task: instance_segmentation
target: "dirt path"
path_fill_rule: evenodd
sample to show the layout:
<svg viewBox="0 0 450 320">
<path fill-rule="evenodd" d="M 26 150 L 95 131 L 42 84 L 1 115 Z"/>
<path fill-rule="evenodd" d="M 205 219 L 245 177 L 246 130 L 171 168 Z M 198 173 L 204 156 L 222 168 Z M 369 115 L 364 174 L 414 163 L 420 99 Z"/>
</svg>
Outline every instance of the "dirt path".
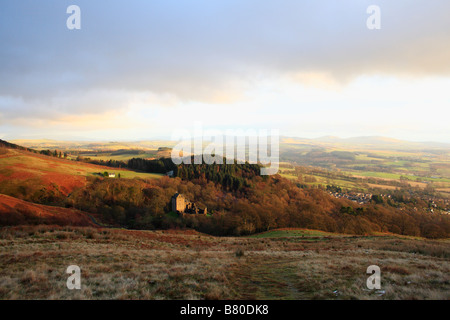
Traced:
<svg viewBox="0 0 450 320">
<path fill-rule="evenodd" d="M 242 263 L 233 274 L 235 290 L 239 295 L 239 299 L 259 300 L 262 299 L 275 300 L 279 299 L 286 300 L 292 300 L 307 299 L 310 294 L 306 286 L 302 285 L 301 279 L 296 275 L 299 271 L 299 260 L 287 259 L 281 261 L 277 260 L 261 263 L 261 259 L 253 258 L 243 258 Z"/>
</svg>

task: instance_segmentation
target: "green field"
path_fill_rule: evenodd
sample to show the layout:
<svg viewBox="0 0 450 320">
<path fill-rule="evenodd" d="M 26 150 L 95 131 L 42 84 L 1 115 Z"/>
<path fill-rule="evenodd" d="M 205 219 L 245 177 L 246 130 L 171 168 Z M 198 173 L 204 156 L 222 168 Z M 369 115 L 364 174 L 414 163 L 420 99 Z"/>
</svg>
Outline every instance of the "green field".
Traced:
<svg viewBox="0 0 450 320">
<path fill-rule="evenodd" d="M 280 168 L 282 177 L 295 180 L 302 184 L 316 187 L 330 185 L 338 186 L 349 191 L 373 192 L 373 188 L 388 189 L 402 188 L 410 186 L 424 189 L 428 187 L 434 188 L 443 196 L 447 198 L 450 185 L 450 152 L 444 146 L 440 149 L 414 143 L 410 145 L 399 142 L 395 145 L 373 148 L 369 145 L 330 143 L 305 144 L 301 142 L 282 145 L 280 149 L 281 162 L 296 165 L 298 170 L 285 166 Z"/>
<path fill-rule="evenodd" d="M 118 174 L 120 174 L 120 178 L 132 179 L 135 178 L 147 179 L 160 178 L 165 175 L 162 174 L 152 173 L 139 172 L 127 170 L 122 170 L 113 168 L 109 168 L 105 170 L 109 173 L 115 173 L 116 175 L 116 179 L 118 178 Z M 93 175 L 98 175 L 98 172 L 91 172 L 88 174 Z"/>
<path fill-rule="evenodd" d="M 316 182 L 307 182 L 303 181 L 302 183 L 312 186 L 325 185 L 334 185 L 342 187 L 340 188 L 353 189 L 359 189 L 363 190 L 366 188 L 360 184 L 351 181 L 340 179 L 334 179 L 326 177 L 323 177 L 319 175 L 303 175 L 303 177 L 315 178 Z M 281 176 L 288 179 L 294 180 L 298 180 L 298 177 L 293 173 L 290 174 L 282 173 Z"/>
<path fill-rule="evenodd" d="M 407 180 L 414 181 L 416 181 L 416 179 L 420 179 L 424 181 L 428 181 L 446 183 L 450 183 L 450 179 L 448 178 L 427 177 L 423 177 L 407 174 L 381 172 L 363 171 L 349 171 L 347 172 L 342 172 L 350 175 L 361 176 L 371 178 L 369 177 L 377 178 L 395 180 L 399 180 L 402 176 L 407 178 Z"/>
</svg>

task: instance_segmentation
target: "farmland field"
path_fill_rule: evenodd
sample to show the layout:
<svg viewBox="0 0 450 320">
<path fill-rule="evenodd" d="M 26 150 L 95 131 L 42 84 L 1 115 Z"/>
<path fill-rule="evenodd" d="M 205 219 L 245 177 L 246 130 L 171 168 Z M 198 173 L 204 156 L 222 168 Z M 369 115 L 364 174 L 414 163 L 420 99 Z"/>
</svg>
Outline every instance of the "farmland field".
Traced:
<svg viewBox="0 0 450 320">
<path fill-rule="evenodd" d="M 375 188 L 391 190 L 401 187 L 418 187 L 422 189 L 429 187 L 436 189 L 443 197 L 448 198 L 447 190 L 450 186 L 450 156 L 447 148 L 431 151 L 414 151 L 402 150 L 398 145 L 397 149 L 385 150 L 378 148 L 370 149 L 362 147 L 343 146 L 339 147 L 317 144 L 317 146 L 307 146 L 299 144 L 282 144 L 280 154 L 283 161 L 288 164 L 281 167 L 281 175 L 290 179 L 297 180 L 301 176 L 300 182 L 308 185 L 317 186 L 335 185 L 347 190 L 369 191 Z M 299 171 L 295 169 L 296 165 L 308 169 Z"/>
<path fill-rule="evenodd" d="M 128 152 L 123 152 L 119 154 L 111 153 L 83 153 L 82 155 L 87 158 L 89 158 L 93 160 L 102 160 L 107 161 L 109 160 L 126 161 L 132 158 L 156 158 L 157 156 L 157 150 L 156 150 L 152 152 L 148 152 L 136 153 L 132 152 L 126 153 Z"/>
</svg>

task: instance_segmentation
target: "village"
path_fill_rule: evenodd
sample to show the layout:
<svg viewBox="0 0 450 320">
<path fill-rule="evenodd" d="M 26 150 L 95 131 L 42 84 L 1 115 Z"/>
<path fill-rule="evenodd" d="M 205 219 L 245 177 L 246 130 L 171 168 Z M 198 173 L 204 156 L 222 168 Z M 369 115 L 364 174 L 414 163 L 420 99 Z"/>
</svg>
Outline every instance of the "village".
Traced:
<svg viewBox="0 0 450 320">
<path fill-rule="evenodd" d="M 350 200 L 359 204 L 365 204 L 369 203 L 372 199 L 373 194 L 369 193 L 353 193 L 333 192 L 329 191 L 329 194 L 336 198 L 341 199 L 346 199 Z"/>
</svg>

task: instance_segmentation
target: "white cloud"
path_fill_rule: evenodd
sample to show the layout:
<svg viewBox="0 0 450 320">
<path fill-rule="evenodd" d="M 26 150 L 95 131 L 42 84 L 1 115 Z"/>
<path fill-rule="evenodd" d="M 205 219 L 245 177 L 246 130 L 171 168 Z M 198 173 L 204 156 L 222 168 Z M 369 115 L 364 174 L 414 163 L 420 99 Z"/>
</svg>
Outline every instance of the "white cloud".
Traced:
<svg viewBox="0 0 450 320">
<path fill-rule="evenodd" d="M 20 1 L 4 0 L 0 16 L 0 126 L 10 125 L 9 132 L 20 132 L 26 127 L 35 132 L 47 132 L 53 125 L 55 134 L 66 134 L 70 128 L 82 128 L 87 135 L 91 132 L 118 135 L 145 134 L 158 135 L 169 130 L 163 123 L 169 119 L 179 126 L 199 120 L 212 126 L 281 126 L 300 135 L 304 132 L 323 132 L 349 134 L 366 130 L 406 135 L 408 129 L 420 135 L 433 136 L 436 123 L 442 124 L 449 100 L 446 93 L 450 74 L 450 20 L 447 15 L 450 10 L 450 3 L 440 0 L 377 0 L 382 12 L 382 30 L 372 31 L 366 29 L 366 9 L 373 1 L 304 1 L 284 0 L 280 1 L 230 0 L 181 2 L 172 0 L 150 2 L 138 0 L 126 3 L 81 0 L 76 3 L 82 8 L 82 30 L 70 31 L 65 28 L 65 3 L 60 1 Z M 374 125 L 367 120 L 368 114 L 379 123 Z M 396 120 L 400 129 L 390 129 Z M 436 137 L 440 139 L 446 132 L 437 132 Z"/>
</svg>

